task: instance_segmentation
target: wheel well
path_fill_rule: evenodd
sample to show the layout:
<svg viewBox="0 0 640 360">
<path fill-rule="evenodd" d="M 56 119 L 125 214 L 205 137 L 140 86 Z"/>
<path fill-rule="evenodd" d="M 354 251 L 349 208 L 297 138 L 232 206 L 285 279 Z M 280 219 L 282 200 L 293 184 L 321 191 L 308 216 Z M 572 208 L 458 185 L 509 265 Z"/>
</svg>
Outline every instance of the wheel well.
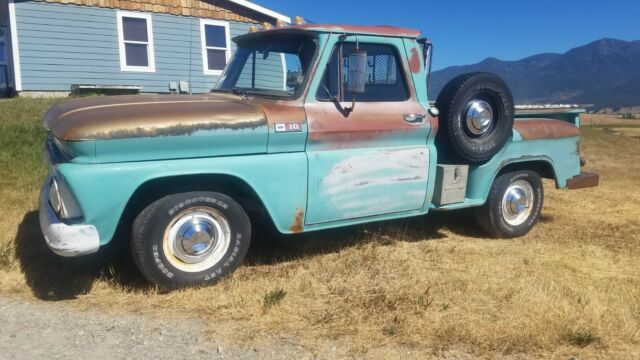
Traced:
<svg viewBox="0 0 640 360">
<path fill-rule="evenodd" d="M 150 204 L 157 200 L 169 195 L 183 192 L 202 191 L 217 191 L 229 196 L 238 202 L 248 214 L 252 222 L 266 218 L 270 218 L 262 201 L 254 190 L 243 180 L 234 176 L 219 174 L 205 174 L 203 175 L 184 175 L 159 178 L 147 181 L 138 187 L 127 203 L 120 219 L 115 237 L 117 241 L 129 239 L 132 224 L 138 214 Z"/>
<path fill-rule="evenodd" d="M 498 176 L 508 172 L 516 171 L 521 170 L 528 170 L 536 172 L 543 178 L 549 179 L 553 179 L 557 184 L 557 180 L 554 169 L 551 163 L 547 161 L 543 160 L 535 160 L 531 161 L 528 161 L 511 163 L 506 165 L 499 170 Z"/>
</svg>

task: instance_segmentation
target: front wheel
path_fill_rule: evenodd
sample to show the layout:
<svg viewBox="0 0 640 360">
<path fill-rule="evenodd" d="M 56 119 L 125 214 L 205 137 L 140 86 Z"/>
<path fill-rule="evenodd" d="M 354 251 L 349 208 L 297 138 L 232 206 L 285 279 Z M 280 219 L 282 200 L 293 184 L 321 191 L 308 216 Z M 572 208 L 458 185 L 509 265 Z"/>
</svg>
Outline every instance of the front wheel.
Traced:
<svg viewBox="0 0 640 360">
<path fill-rule="evenodd" d="M 247 252 L 251 236 L 251 225 L 247 214 L 239 204 L 227 195 L 213 192 L 191 192 L 170 195 L 156 201 L 144 209 L 137 217 L 133 225 L 132 250 L 134 259 L 142 274 L 150 281 L 166 289 L 173 289 L 190 286 L 211 284 L 234 271 L 241 263 Z"/>
<path fill-rule="evenodd" d="M 512 238 L 526 235 L 533 227 L 539 219 L 543 203 L 544 193 L 541 178 L 535 171 L 517 171 L 500 175 L 495 179 L 486 202 L 483 206 L 476 209 L 476 218 L 480 226 L 492 236 L 502 238 Z"/>
</svg>

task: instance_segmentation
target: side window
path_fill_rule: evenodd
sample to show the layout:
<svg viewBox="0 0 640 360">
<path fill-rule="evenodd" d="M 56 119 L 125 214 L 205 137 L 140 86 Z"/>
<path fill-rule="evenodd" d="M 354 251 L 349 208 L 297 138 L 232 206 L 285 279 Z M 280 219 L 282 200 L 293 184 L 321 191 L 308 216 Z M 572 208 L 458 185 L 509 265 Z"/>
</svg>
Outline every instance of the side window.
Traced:
<svg viewBox="0 0 640 360">
<path fill-rule="evenodd" d="M 154 72 L 155 70 L 153 41 L 151 19 L 151 15 L 147 14 L 126 12 L 119 11 L 117 14 L 118 20 L 118 28 L 121 68 L 122 71 L 131 71 Z"/>
<path fill-rule="evenodd" d="M 360 102 L 396 102 L 408 100 L 409 96 L 400 59 L 393 46 L 377 44 L 366 44 L 360 43 L 360 49 L 367 52 L 367 59 L 365 93 L 357 96 L 356 100 Z M 324 75 L 316 96 L 318 100 L 328 101 L 335 99 L 342 101 L 352 101 L 352 95 L 345 92 L 349 67 L 348 55 L 355 50 L 355 43 L 341 43 L 335 47 Z"/>
<path fill-rule="evenodd" d="M 230 56 L 231 52 L 229 41 L 229 23 L 215 20 L 201 19 L 201 33 L 203 60 L 204 73 L 208 75 L 220 75 L 224 69 Z"/>
</svg>

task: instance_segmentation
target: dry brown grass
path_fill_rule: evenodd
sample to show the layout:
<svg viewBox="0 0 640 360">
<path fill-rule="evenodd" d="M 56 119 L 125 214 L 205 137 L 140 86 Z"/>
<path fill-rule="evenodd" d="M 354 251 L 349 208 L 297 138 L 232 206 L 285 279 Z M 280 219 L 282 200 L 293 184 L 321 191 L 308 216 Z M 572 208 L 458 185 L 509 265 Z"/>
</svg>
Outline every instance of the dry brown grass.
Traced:
<svg viewBox="0 0 640 360">
<path fill-rule="evenodd" d="M 623 119 L 621 115 L 611 115 L 589 114 L 582 114 L 581 119 L 582 124 L 587 126 L 592 125 L 633 125 L 640 126 L 640 119 Z"/>
<path fill-rule="evenodd" d="M 599 128 L 584 128 L 582 149 L 589 162 L 587 167 L 601 174 L 601 187 L 573 192 L 555 190 L 551 182 L 544 183 L 547 193 L 542 220 L 528 236 L 515 240 L 491 240 L 484 238 L 468 213 L 451 213 L 331 231 L 285 239 L 296 244 L 285 250 L 258 244 L 252 248 L 246 263 L 234 275 L 213 287 L 181 291 L 165 294 L 142 283 L 128 261 L 96 262 L 97 258 L 64 260 L 48 254 L 37 227 L 35 183 L 2 183 L 4 217 L 0 222 L 0 244 L 12 249 L 8 265 L 0 266 L 0 292 L 47 300 L 69 299 L 74 306 L 117 312 L 137 312 L 159 317 L 190 313 L 208 323 L 209 330 L 240 342 L 274 339 L 298 343 L 321 354 L 323 349 L 335 345 L 348 356 L 424 358 L 454 353 L 481 357 L 546 358 L 640 358 L 640 140 L 623 137 Z"/>
</svg>

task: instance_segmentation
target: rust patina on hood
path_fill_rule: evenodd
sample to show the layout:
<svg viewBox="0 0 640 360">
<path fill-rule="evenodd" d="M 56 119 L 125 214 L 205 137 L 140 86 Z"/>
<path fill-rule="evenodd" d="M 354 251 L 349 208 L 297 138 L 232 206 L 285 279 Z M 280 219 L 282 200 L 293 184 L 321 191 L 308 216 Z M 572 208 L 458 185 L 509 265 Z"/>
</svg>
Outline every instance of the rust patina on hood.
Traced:
<svg viewBox="0 0 640 360">
<path fill-rule="evenodd" d="M 60 140 L 69 141 L 123 139 L 130 138 L 190 135 L 202 130 L 227 129 L 252 129 L 267 125 L 267 120 L 260 106 L 253 105 L 234 95 L 222 94 L 184 95 L 143 95 L 103 97 L 73 100 L 52 107 L 45 115 L 43 122 L 44 128 Z"/>
</svg>

